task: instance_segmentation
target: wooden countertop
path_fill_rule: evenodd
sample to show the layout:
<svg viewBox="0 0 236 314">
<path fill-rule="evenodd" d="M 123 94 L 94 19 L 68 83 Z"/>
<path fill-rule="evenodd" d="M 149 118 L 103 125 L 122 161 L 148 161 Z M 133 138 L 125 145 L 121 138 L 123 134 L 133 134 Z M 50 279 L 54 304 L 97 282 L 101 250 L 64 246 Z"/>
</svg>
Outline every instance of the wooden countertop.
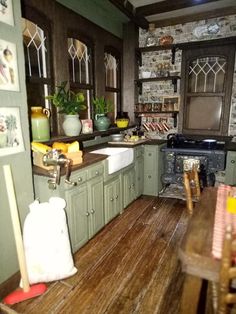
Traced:
<svg viewBox="0 0 236 314">
<path fill-rule="evenodd" d="M 87 152 L 85 152 L 83 156 L 83 162 L 80 164 L 72 166 L 71 171 L 79 170 L 86 167 L 91 165 L 95 163 L 103 160 L 107 158 L 107 155 L 96 154 Z M 37 175 L 46 176 L 50 177 L 50 171 L 39 167 L 34 165 L 33 168 L 33 173 Z M 65 168 L 63 167 L 62 166 L 61 175 L 65 175 Z"/>
</svg>

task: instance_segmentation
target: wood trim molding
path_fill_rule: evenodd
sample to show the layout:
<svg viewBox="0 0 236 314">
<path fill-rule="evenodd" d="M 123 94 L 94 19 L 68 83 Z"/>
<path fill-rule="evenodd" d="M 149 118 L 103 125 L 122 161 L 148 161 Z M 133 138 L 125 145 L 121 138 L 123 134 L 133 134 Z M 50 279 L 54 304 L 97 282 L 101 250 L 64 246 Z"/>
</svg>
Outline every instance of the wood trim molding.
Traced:
<svg viewBox="0 0 236 314">
<path fill-rule="evenodd" d="M 183 16 L 179 16 L 174 18 L 170 18 L 153 21 L 151 22 L 155 24 L 155 27 L 161 27 L 174 25 L 187 23 L 202 20 L 224 16 L 236 14 L 236 5 L 231 7 L 216 9 L 211 11 L 207 11 L 199 13 L 192 14 Z"/>
<path fill-rule="evenodd" d="M 169 0 L 165 0 L 167 1 L 162 1 L 160 2 L 147 5 L 141 6 L 136 9 L 137 15 L 140 15 L 145 16 L 163 13 L 185 8 L 192 7 L 198 5 L 207 4 L 205 3 L 220 1 L 218 0 L 203 0 L 199 1 L 189 0 L 181 0 L 177 1 Z"/>
<path fill-rule="evenodd" d="M 128 17 L 129 17 L 132 22 L 138 26 L 144 29 L 148 29 L 149 23 L 144 16 L 139 16 L 141 15 L 136 14 L 136 10 L 134 6 L 128 1 L 120 0 L 109 0 L 109 1 Z"/>
</svg>

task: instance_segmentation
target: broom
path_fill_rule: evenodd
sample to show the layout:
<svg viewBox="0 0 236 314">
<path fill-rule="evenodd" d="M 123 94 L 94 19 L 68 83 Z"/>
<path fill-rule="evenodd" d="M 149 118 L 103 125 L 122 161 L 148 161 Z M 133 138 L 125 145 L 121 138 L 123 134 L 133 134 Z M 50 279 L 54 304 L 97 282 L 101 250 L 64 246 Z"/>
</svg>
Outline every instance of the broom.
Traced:
<svg viewBox="0 0 236 314">
<path fill-rule="evenodd" d="M 13 304 L 18 303 L 23 301 L 40 295 L 44 293 L 47 288 L 45 284 L 41 283 L 30 286 L 28 276 L 24 251 L 23 242 L 21 234 L 21 230 L 19 217 L 17 208 L 14 188 L 11 170 L 10 165 L 4 165 L 3 168 L 5 180 L 10 209 L 14 235 L 15 239 L 20 272 L 22 280 L 22 289 L 20 288 L 16 290 L 4 298 L 3 300 L 5 304 Z"/>
</svg>

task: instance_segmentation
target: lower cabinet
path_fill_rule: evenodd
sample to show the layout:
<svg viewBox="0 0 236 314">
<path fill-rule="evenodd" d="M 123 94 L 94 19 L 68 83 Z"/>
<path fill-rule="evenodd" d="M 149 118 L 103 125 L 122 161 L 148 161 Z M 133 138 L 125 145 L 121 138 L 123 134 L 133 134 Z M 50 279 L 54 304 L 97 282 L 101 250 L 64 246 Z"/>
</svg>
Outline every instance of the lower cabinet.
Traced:
<svg viewBox="0 0 236 314">
<path fill-rule="evenodd" d="M 82 246 L 96 233 L 105 225 L 104 212 L 104 201 L 103 199 L 104 195 L 103 174 L 104 170 L 103 163 L 99 162 L 91 166 L 72 172 L 70 180 L 76 183 L 76 186 L 69 185 L 64 182 L 64 177 L 62 177 L 60 185 L 54 190 L 50 190 L 48 187 L 48 177 L 34 175 L 35 196 L 41 200 L 39 201 L 47 201 L 52 196 L 56 196 L 64 198 L 67 204 L 65 210 L 67 215 L 67 219 L 71 244 L 73 252 L 77 251 Z"/>
<path fill-rule="evenodd" d="M 227 154 L 226 163 L 225 180 L 225 184 L 232 185 L 236 185 L 236 151 L 228 151 Z"/>
<path fill-rule="evenodd" d="M 67 204 L 66 210 L 71 243 L 73 252 L 77 250 L 89 240 L 89 217 L 90 213 L 88 211 L 88 194 L 87 187 L 86 183 L 77 187 L 73 187 L 72 189 L 65 192 L 65 197 Z"/>
<path fill-rule="evenodd" d="M 135 178 L 136 180 L 134 165 L 133 165 L 123 172 L 123 208 L 126 208 L 135 198 L 136 200 L 136 187 Z"/>
<path fill-rule="evenodd" d="M 147 195 L 158 196 L 158 195 L 162 188 L 161 177 L 161 176 L 163 169 L 163 156 L 161 150 L 161 149 L 163 145 L 145 145 L 144 148 L 144 187 L 143 194 Z"/>
<path fill-rule="evenodd" d="M 122 199 L 121 177 L 121 175 L 119 174 L 110 181 L 105 184 L 104 187 L 104 201 L 105 219 L 105 223 L 107 223 L 111 220 L 121 212 L 123 208 Z"/>
<path fill-rule="evenodd" d="M 144 152 L 144 148 L 142 147 L 137 147 L 135 162 L 135 175 L 136 193 L 136 198 L 137 198 L 143 194 L 144 184 L 144 158 L 143 156 Z"/>
</svg>

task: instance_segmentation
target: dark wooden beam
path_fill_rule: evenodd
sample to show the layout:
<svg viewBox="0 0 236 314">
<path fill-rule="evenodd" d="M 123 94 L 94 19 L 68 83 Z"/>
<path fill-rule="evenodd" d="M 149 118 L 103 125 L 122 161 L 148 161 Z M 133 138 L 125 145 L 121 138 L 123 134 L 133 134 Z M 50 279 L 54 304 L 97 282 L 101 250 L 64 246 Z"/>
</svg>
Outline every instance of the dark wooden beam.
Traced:
<svg viewBox="0 0 236 314">
<path fill-rule="evenodd" d="M 170 0 L 165 0 L 167 1 L 163 1 L 156 3 L 155 3 L 148 5 L 141 6 L 136 9 L 136 12 L 138 16 L 145 16 L 163 13 L 185 8 L 192 7 L 197 5 L 206 4 L 206 3 L 220 1 L 218 0 L 202 0 L 198 1 L 190 0 L 174 0 L 176 1 Z"/>
<path fill-rule="evenodd" d="M 170 18 L 159 20 L 153 21 L 151 22 L 155 24 L 155 27 L 161 27 L 182 24 L 195 21 L 224 16 L 235 14 L 236 14 L 236 5 L 229 7 L 225 8 L 221 8 L 210 11 L 195 13 L 197 14 L 192 14 L 183 16 L 179 16 L 174 18 Z"/>
<path fill-rule="evenodd" d="M 144 29 L 148 29 L 149 24 L 147 20 L 142 16 L 138 16 L 134 7 L 129 1 L 121 0 L 109 0 L 109 1 L 128 17 L 129 17 L 132 22 L 133 22 L 138 26 Z"/>
</svg>

